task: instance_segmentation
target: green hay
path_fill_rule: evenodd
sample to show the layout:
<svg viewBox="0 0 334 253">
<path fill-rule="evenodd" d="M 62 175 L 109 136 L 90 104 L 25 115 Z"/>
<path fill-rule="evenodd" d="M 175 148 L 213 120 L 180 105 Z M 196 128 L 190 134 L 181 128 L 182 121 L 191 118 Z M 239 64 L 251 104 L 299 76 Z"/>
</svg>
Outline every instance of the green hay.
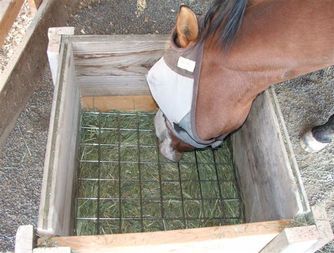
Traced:
<svg viewBox="0 0 334 253">
<path fill-rule="evenodd" d="M 132 232 L 154 231 L 211 226 L 230 224 L 235 224 L 243 222 L 242 206 L 235 177 L 230 150 L 227 142 L 222 147 L 213 151 L 209 149 L 200 151 L 185 153 L 180 163 L 172 163 L 159 154 L 153 123 L 154 113 L 124 113 L 114 112 L 110 113 L 84 112 L 81 119 L 80 146 L 80 160 L 78 186 L 76 193 L 75 222 L 75 231 L 77 235 L 122 233 Z"/>
</svg>

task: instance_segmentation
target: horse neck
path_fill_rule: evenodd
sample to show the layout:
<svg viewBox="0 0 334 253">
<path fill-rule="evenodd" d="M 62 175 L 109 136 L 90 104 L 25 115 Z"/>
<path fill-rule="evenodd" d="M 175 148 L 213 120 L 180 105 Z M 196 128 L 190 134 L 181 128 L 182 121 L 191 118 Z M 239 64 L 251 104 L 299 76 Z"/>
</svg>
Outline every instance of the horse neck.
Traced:
<svg viewBox="0 0 334 253">
<path fill-rule="evenodd" d="M 303 74 L 334 64 L 334 49 L 333 45 L 334 37 L 334 2 L 330 0 L 315 1 L 313 0 L 282 0 L 280 1 L 266 1 L 248 10 L 244 20 L 244 24 L 234 45 L 223 64 L 228 68 L 245 72 L 259 73 L 262 80 L 261 73 L 264 73 L 268 79 L 258 83 L 261 90 L 266 88 L 272 84 L 296 77 Z"/>
<path fill-rule="evenodd" d="M 252 102 L 258 94 L 272 85 L 334 64 L 334 50 L 333 46 L 334 36 L 334 2 L 330 0 L 315 1 L 311 0 L 282 0 L 278 1 L 265 1 L 247 9 L 242 26 L 231 48 L 227 53 L 221 50 L 215 39 L 207 41 L 204 51 L 199 90 L 200 95 L 197 100 L 196 123 L 199 136 L 203 138 L 211 138 L 220 134 L 230 132 L 240 126 L 248 114 Z M 213 119 L 221 123 L 216 126 L 212 126 Z"/>
</svg>

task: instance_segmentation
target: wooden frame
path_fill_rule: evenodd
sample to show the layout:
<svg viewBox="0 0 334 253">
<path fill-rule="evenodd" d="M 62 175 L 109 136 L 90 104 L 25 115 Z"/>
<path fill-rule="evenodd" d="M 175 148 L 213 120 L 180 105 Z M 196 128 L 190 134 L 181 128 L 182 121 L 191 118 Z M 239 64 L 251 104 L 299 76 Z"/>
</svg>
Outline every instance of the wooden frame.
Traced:
<svg viewBox="0 0 334 253">
<path fill-rule="evenodd" d="M 5 39 L 15 20 L 18 14 L 19 13 L 24 2 L 24 0 L 1 0 L 0 3 L 0 28 L 1 26 L 0 33 L 0 48 L 3 44 Z"/>
<path fill-rule="evenodd" d="M 56 81 L 59 63 L 58 60 L 59 62 L 60 45 L 61 35 L 74 35 L 74 32 L 75 28 L 73 27 L 50 27 L 48 30 L 48 39 L 49 41 L 47 51 L 48 60 L 52 76 L 52 80 L 54 85 L 55 85 Z"/>
<path fill-rule="evenodd" d="M 44 0 L 37 12 L 25 35 L 21 44 L 17 49 L 15 54 L 0 77 L 0 148 L 14 126 L 17 118 L 27 102 L 32 93 L 39 87 L 36 84 L 41 77 L 47 62 L 47 57 L 46 53 L 48 44 L 47 34 L 49 26 L 60 26 L 65 24 L 73 8 L 77 6 L 79 0 Z"/>
<path fill-rule="evenodd" d="M 246 225 L 237 225 L 191 229 L 170 231 L 112 235 L 98 236 L 62 237 L 55 237 L 51 239 L 51 243 L 55 246 L 68 246 L 76 252 L 116 252 L 120 253 L 139 252 L 178 252 L 182 253 L 207 252 L 233 252 L 244 252 L 253 253 L 258 252 L 287 226 L 290 222 L 286 221 L 272 221 L 270 222 L 251 223 Z"/>
<path fill-rule="evenodd" d="M 80 237 L 67 237 L 71 232 L 71 199 L 74 182 L 73 178 L 75 173 L 77 133 L 80 105 L 92 109 L 112 109 L 137 110 L 139 104 L 145 104 L 149 110 L 155 107 L 144 77 L 148 68 L 163 54 L 167 37 L 154 35 L 128 35 L 124 36 L 63 36 L 57 79 L 45 164 L 38 230 L 39 234 L 50 236 L 40 240 L 39 245 L 72 247 L 76 252 L 106 251 L 119 252 L 219 252 L 222 248 L 229 252 L 272 252 L 268 249 L 274 249 L 278 252 L 293 249 L 297 252 L 313 252 L 333 237 L 328 221 L 323 215 L 313 214 L 315 223 L 310 225 L 292 226 L 295 215 L 311 214 L 291 147 L 286 144 L 288 136 L 279 128 L 284 122 L 280 116 L 273 91 L 268 91 L 258 97 L 244 126 L 232 136 L 234 162 L 239 176 L 240 186 L 245 207 L 246 224 L 162 232 Z M 52 237 L 58 235 L 66 237 Z M 271 149 L 275 152 L 267 152 Z"/>
</svg>

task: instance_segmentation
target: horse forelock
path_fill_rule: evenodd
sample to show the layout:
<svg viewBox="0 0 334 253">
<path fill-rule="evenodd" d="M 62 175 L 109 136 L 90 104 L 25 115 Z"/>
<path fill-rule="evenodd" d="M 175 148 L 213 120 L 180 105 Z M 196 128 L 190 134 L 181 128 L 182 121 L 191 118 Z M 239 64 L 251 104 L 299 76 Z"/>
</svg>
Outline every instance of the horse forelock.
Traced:
<svg viewBox="0 0 334 253">
<path fill-rule="evenodd" d="M 226 49 L 230 47 L 242 23 L 243 17 L 247 6 L 248 0 L 215 0 L 214 2 L 206 14 L 204 20 L 202 24 L 201 30 L 203 31 L 201 39 L 204 40 L 213 35 L 217 36 L 222 48 Z"/>
</svg>

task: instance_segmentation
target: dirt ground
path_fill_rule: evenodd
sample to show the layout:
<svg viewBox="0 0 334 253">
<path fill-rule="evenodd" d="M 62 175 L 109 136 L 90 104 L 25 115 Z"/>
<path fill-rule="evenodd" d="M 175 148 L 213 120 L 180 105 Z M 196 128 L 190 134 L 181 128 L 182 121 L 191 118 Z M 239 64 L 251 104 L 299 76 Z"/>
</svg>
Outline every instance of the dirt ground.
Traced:
<svg viewBox="0 0 334 253">
<path fill-rule="evenodd" d="M 14 129 L 8 139 L 0 154 L 0 213 L 1 217 L 0 230 L 0 250 L 13 251 L 16 230 L 19 225 L 32 224 L 36 227 L 45 150 L 53 90 L 49 68 L 45 67 L 44 74 L 36 85 L 38 88 L 21 114 Z M 295 153 L 307 194 L 311 205 L 324 205 L 331 220 L 332 228 L 334 228 L 334 144 L 316 154 L 307 153 L 299 146 L 299 137 L 305 130 L 311 126 L 322 123 L 334 112 L 334 68 L 332 67 L 275 86 L 278 97 Z M 193 7 L 198 14 L 204 12 L 208 6 L 208 1 L 197 0 L 171 1 L 157 0 L 121 0 L 85 0 L 68 23 L 69 26 L 74 26 L 77 34 L 136 34 L 157 33 L 164 34 L 169 33 L 173 25 L 178 7 L 181 2 Z M 334 242 L 325 247 L 320 252 L 334 252 Z"/>
</svg>

